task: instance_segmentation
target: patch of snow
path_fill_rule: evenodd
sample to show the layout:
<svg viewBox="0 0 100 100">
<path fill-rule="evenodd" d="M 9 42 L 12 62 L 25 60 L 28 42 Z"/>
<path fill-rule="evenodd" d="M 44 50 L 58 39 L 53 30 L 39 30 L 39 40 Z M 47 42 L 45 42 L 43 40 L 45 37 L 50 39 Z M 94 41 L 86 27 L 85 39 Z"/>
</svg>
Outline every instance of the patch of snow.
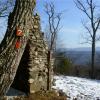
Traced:
<svg viewBox="0 0 100 100">
<path fill-rule="evenodd" d="M 73 77 L 67 76 L 54 76 L 55 81 L 56 79 L 55 84 L 55 86 L 51 87 L 55 89 L 61 90 L 65 93 L 67 93 L 65 94 L 71 98 L 67 99 L 68 100 L 72 100 L 76 98 L 78 99 L 76 100 L 100 100 L 100 81 L 98 80 L 93 80 L 82 78 Z"/>
</svg>

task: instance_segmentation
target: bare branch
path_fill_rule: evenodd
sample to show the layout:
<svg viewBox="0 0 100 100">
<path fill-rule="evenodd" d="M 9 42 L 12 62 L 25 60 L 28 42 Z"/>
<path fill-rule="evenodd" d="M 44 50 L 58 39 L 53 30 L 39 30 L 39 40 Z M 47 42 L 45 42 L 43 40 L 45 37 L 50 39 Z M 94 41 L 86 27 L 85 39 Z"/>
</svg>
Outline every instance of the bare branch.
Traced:
<svg viewBox="0 0 100 100">
<path fill-rule="evenodd" d="M 50 39 L 50 48 L 48 49 L 53 50 L 55 43 L 56 45 L 57 34 L 59 30 L 60 22 L 62 13 L 56 13 L 55 11 L 55 7 L 53 2 L 49 3 L 46 2 L 45 7 L 45 11 L 48 16 L 48 20 L 49 24 L 48 22 L 49 26 L 49 31 L 51 35 L 49 41 Z"/>
<path fill-rule="evenodd" d="M 80 0 L 76 0 L 75 3 L 78 9 L 79 9 L 87 15 L 90 20 L 91 18 L 92 17 L 88 14 L 87 9 L 86 7 L 85 9 L 85 7 L 81 1 Z"/>
<path fill-rule="evenodd" d="M 96 38 L 96 41 L 100 41 L 100 36 Z"/>
<path fill-rule="evenodd" d="M 100 22 L 100 18 L 99 21 L 98 20 L 97 25 L 95 29 L 95 32 L 97 32 L 98 28 L 99 30 Z"/>
<path fill-rule="evenodd" d="M 0 17 L 8 17 L 8 15 L 1 15 Z"/>
<path fill-rule="evenodd" d="M 9 13 L 14 6 L 14 2 L 16 1 L 12 0 L 2 1 L 4 0 L 0 1 L 0 17 L 6 17 L 10 14 Z"/>
<path fill-rule="evenodd" d="M 86 44 L 84 43 L 88 44 L 92 44 L 92 38 L 87 35 L 87 36 L 82 35 L 82 38 L 86 41 L 79 43 L 82 44 Z"/>
<path fill-rule="evenodd" d="M 87 4 L 90 5 L 90 0 L 86 0 Z"/>
<path fill-rule="evenodd" d="M 82 23 L 84 27 L 87 31 L 89 34 L 91 38 L 93 38 L 92 31 L 91 33 L 91 28 L 89 28 L 86 24 L 82 22 Z"/>
<path fill-rule="evenodd" d="M 91 40 L 90 42 L 88 41 L 84 41 L 86 42 L 82 42 L 79 44 L 91 44 Z"/>
</svg>

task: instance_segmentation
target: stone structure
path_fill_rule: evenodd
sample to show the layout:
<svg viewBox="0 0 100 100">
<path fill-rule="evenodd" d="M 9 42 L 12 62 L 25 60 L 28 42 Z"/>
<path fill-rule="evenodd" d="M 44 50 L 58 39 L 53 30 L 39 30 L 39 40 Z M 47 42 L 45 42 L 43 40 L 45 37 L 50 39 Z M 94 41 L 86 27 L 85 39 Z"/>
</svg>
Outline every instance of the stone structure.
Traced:
<svg viewBox="0 0 100 100">
<path fill-rule="evenodd" d="M 12 85 L 12 87 L 16 88 L 27 93 L 33 93 L 40 90 L 47 90 L 47 74 L 48 70 L 47 67 L 47 63 L 48 47 L 46 41 L 44 39 L 43 33 L 41 31 L 40 22 L 40 18 L 38 14 L 36 14 L 35 16 L 34 14 L 33 20 L 34 24 L 32 25 L 34 25 L 32 30 L 31 31 L 32 34 L 30 34 L 30 38 L 29 39 L 23 55 L 20 63 L 18 69 L 15 79 Z"/>
<path fill-rule="evenodd" d="M 30 58 L 29 58 L 30 60 L 28 64 L 29 64 L 29 69 L 28 67 L 29 71 L 29 76 L 30 76 L 28 81 L 30 85 L 30 93 L 34 93 L 35 91 L 39 91 L 41 89 L 45 89 L 46 91 L 47 85 L 47 57 L 48 49 L 46 43 L 43 39 L 43 35 L 41 31 L 40 30 L 40 19 L 38 15 L 36 14 L 33 19 L 34 20 L 34 24 L 33 28 L 34 27 L 32 31 L 33 31 L 34 34 L 29 41 L 29 48 L 30 48 L 29 52 Z"/>
</svg>

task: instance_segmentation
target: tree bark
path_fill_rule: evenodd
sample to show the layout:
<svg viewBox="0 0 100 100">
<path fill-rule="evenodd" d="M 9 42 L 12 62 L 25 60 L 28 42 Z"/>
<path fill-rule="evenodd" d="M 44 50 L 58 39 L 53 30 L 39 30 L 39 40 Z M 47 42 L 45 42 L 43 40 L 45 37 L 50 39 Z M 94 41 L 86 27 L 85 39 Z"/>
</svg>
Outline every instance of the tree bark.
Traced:
<svg viewBox="0 0 100 100">
<path fill-rule="evenodd" d="M 3 40 L 0 45 L 0 96 L 1 96 L 5 95 L 12 83 L 14 79 L 19 63 L 25 48 L 29 36 L 30 30 L 32 27 L 32 22 L 33 22 L 32 18 L 33 10 L 35 6 L 35 0 L 16 0 L 14 9 L 12 13 L 10 13 L 8 20 L 8 25 L 6 33 Z M 17 37 L 16 34 L 16 28 L 18 27 L 23 31 L 24 35 L 21 37 Z M 21 47 L 18 49 L 15 48 L 15 44 L 17 40 L 20 40 L 21 42 Z"/>
<path fill-rule="evenodd" d="M 95 33 L 92 40 L 92 52 L 91 56 L 92 54 L 91 61 L 91 78 L 94 79 L 95 77 L 95 69 L 94 71 L 95 65 Z"/>
<path fill-rule="evenodd" d="M 47 57 L 48 55 L 47 62 L 48 66 L 46 67 L 48 67 L 47 80 L 47 90 L 51 90 L 51 50 L 48 50 L 48 54 Z"/>
</svg>

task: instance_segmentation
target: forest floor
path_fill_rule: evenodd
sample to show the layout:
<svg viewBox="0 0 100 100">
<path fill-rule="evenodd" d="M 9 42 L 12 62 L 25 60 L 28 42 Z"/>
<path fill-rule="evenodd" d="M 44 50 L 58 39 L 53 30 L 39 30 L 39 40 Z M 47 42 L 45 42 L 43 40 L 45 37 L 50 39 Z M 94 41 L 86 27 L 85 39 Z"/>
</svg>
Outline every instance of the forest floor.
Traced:
<svg viewBox="0 0 100 100">
<path fill-rule="evenodd" d="M 6 99 L 2 98 L 4 99 L 0 99 L 1 100 L 66 100 L 67 97 L 63 95 L 59 95 L 54 91 L 39 91 L 33 94 L 28 95 L 30 96 L 18 96 L 16 97 L 10 96 L 4 98 Z"/>
</svg>

